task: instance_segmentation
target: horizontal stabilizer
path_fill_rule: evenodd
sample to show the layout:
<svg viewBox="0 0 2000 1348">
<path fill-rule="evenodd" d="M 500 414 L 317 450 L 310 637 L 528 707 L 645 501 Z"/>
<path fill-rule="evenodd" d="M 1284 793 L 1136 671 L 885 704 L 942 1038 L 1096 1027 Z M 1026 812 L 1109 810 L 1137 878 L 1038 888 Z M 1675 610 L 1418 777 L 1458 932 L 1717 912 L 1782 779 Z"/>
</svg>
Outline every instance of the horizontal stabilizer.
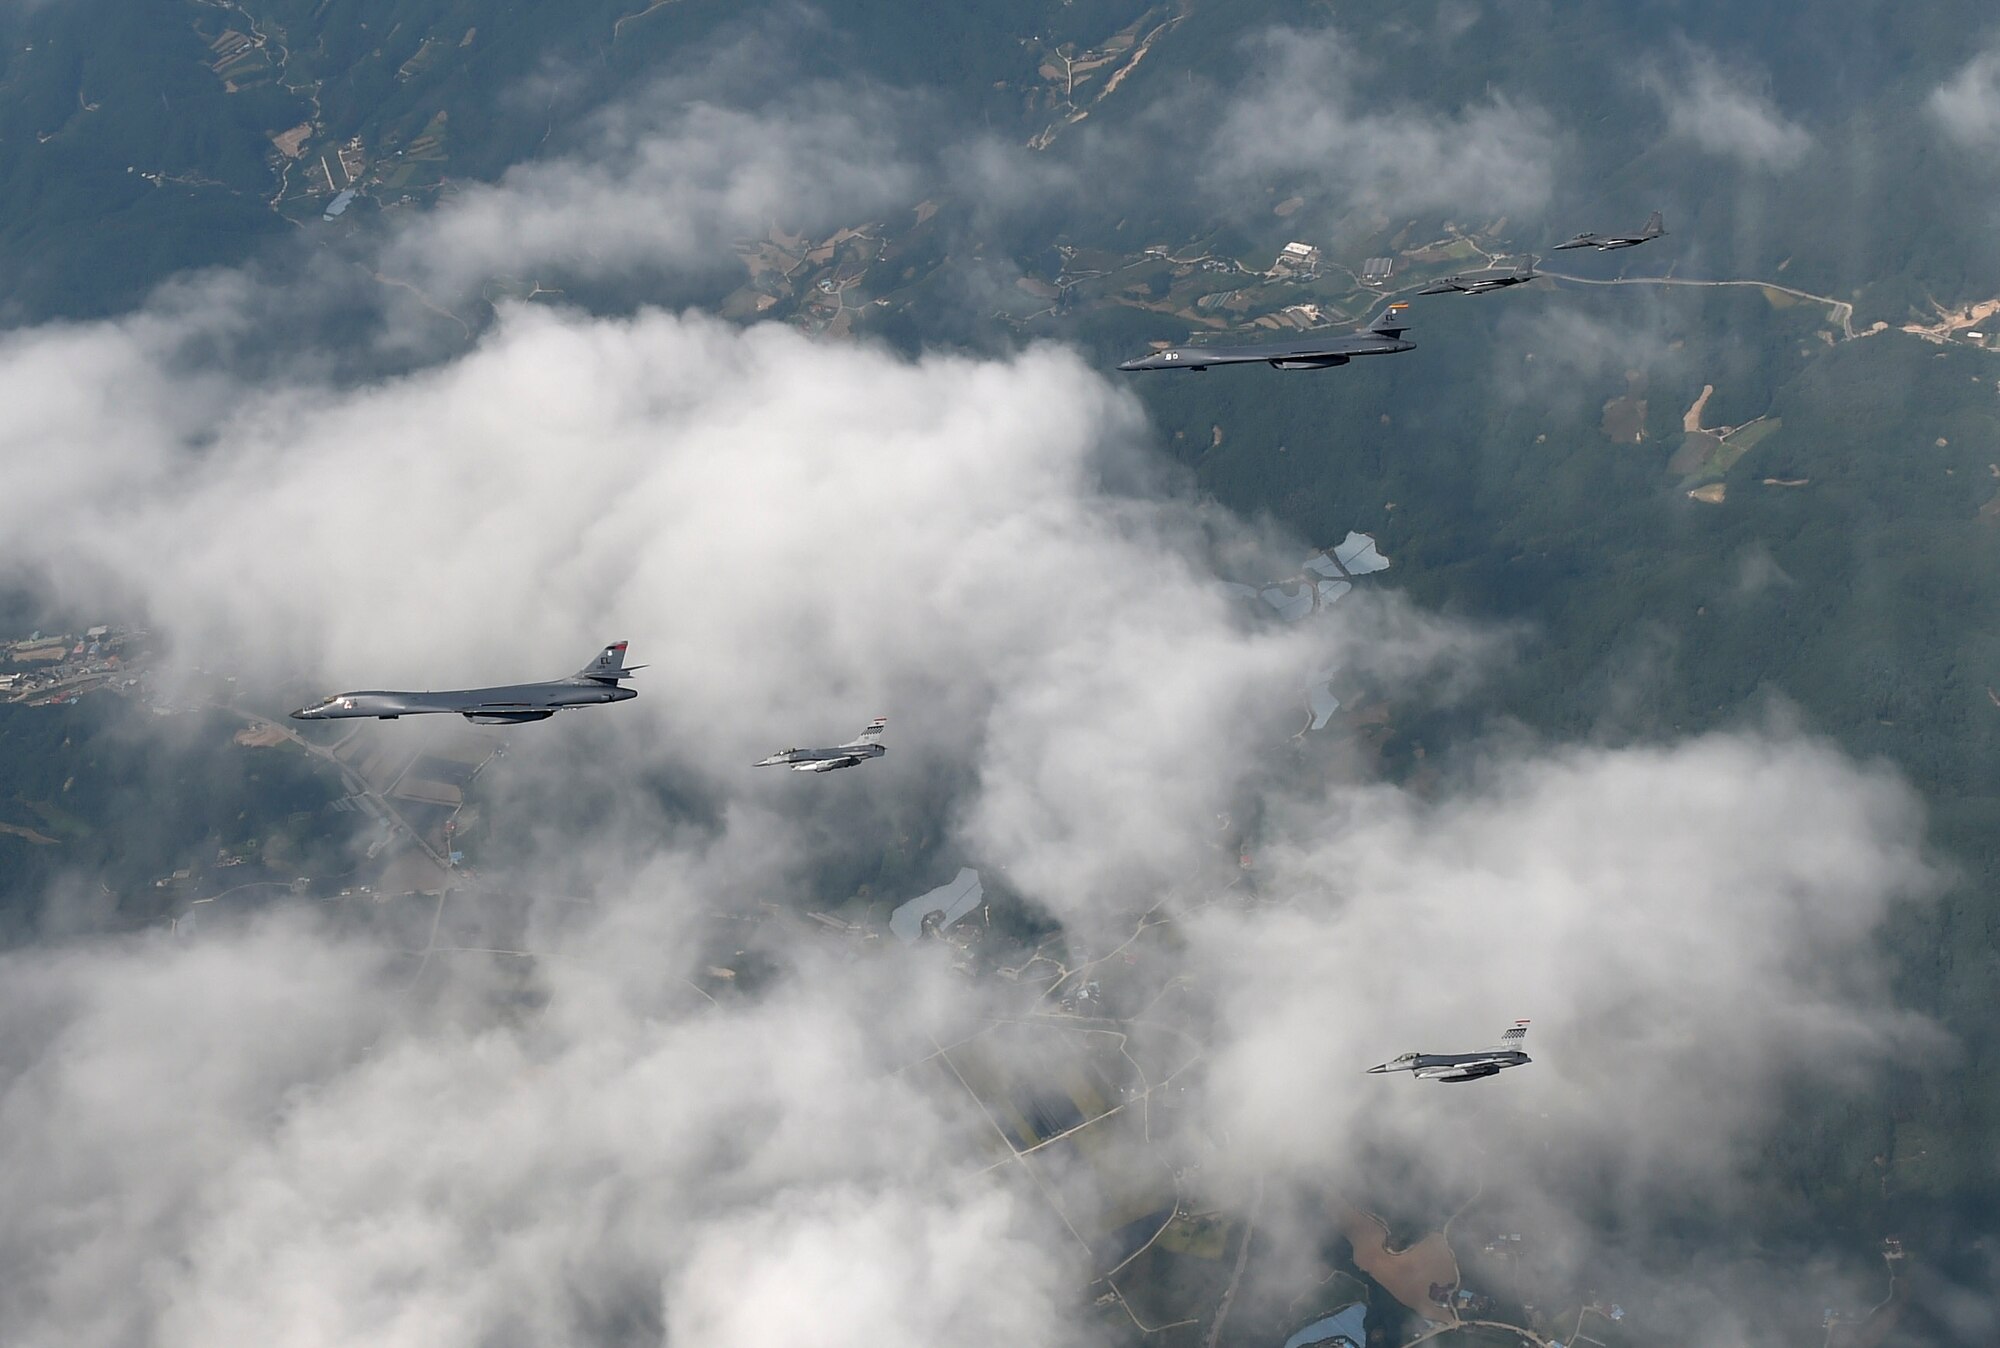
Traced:
<svg viewBox="0 0 2000 1348">
<path fill-rule="evenodd" d="M 620 641 L 604 647 L 593 660 L 578 672 L 574 677 L 608 683 L 614 683 L 635 673 L 639 667 L 628 667 L 624 663 L 628 646 L 627 641 Z"/>
<path fill-rule="evenodd" d="M 1400 301 L 1390 304 L 1369 326 L 1369 331 L 1378 335 L 1394 338 L 1400 338 L 1408 328 L 1404 318 L 1409 304 Z"/>
</svg>

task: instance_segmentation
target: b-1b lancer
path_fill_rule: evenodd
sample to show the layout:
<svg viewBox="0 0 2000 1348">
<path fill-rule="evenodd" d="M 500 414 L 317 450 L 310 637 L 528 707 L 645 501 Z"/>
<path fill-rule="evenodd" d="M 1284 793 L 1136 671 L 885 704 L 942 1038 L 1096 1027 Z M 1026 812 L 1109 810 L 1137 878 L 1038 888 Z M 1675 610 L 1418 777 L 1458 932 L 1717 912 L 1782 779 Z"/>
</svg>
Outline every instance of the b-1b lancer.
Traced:
<svg viewBox="0 0 2000 1348">
<path fill-rule="evenodd" d="M 1397 353 L 1414 349 L 1415 343 L 1404 339 L 1407 328 L 1402 319 L 1408 304 L 1399 302 L 1390 305 L 1364 329 L 1334 334 L 1304 333 L 1282 341 L 1232 347 L 1210 346 L 1169 347 L 1119 364 L 1120 371 L 1169 370 L 1204 370 L 1211 365 L 1264 363 L 1279 369 L 1321 369 L 1345 364 L 1355 356 Z"/>
<path fill-rule="evenodd" d="M 562 709 L 628 700 L 638 692 L 619 683 L 640 669 L 623 664 L 628 643 L 622 641 L 605 647 L 592 662 L 567 679 L 469 690 L 412 692 L 371 690 L 337 694 L 289 714 L 296 720 L 360 718 L 396 719 L 405 715 L 456 713 L 477 724 L 511 724 L 545 720 Z"/>
<path fill-rule="evenodd" d="M 1503 1069 L 1526 1064 L 1532 1061 L 1521 1048 L 1529 1021 L 1519 1020 L 1503 1034 L 1501 1043 L 1493 1048 L 1475 1053 L 1447 1054 L 1406 1053 L 1390 1061 L 1368 1069 L 1370 1073 L 1412 1072 L 1417 1078 L 1453 1082 L 1465 1082 L 1495 1075 Z"/>
<path fill-rule="evenodd" d="M 1553 245 L 1554 250 L 1575 249 L 1589 247 L 1600 251 L 1633 247 L 1664 235 L 1663 214 L 1656 210 L 1648 219 L 1640 232 L 1634 235 L 1603 235 L 1591 232 L 1582 233 L 1565 242 Z"/>
<path fill-rule="evenodd" d="M 1453 293 L 1478 294 L 1522 284 L 1542 276 L 1534 269 L 1532 256 L 1527 263 L 1510 268 L 1492 267 L 1474 272 L 1441 278 L 1415 293 L 1422 295 Z"/>
<path fill-rule="evenodd" d="M 754 766 L 788 766 L 796 772 L 825 772 L 854 766 L 867 759 L 878 757 L 886 753 L 886 747 L 878 741 L 886 726 L 886 718 L 875 718 L 854 740 L 842 745 L 820 748 L 792 748 L 777 752 L 757 762 Z"/>
</svg>

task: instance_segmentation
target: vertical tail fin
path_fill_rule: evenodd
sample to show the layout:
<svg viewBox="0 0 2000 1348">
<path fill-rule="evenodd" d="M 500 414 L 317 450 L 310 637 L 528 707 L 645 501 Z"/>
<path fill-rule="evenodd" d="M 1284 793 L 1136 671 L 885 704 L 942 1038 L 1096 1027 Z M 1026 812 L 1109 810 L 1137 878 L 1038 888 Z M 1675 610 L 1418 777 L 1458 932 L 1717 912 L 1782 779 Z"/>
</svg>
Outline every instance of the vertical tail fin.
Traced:
<svg viewBox="0 0 2000 1348">
<path fill-rule="evenodd" d="M 1642 231 L 1642 235 L 1649 238 L 1657 237 L 1665 233 L 1663 222 L 1663 212 L 1655 211 L 1649 217 Z"/>
<path fill-rule="evenodd" d="M 1504 1032 L 1497 1048 L 1502 1051 L 1519 1051 L 1523 1050 L 1525 1035 L 1530 1022 L 1524 1019 L 1517 1021 Z"/>
<path fill-rule="evenodd" d="M 866 744 L 877 742 L 885 730 L 887 721 L 887 717 L 878 717 L 871 721 L 857 737 L 855 743 Z"/>
<path fill-rule="evenodd" d="M 1398 301 L 1386 307 L 1383 312 L 1370 323 L 1368 330 L 1374 334 L 1392 338 L 1400 338 L 1408 328 L 1404 320 L 1404 313 L 1409 307 L 1407 303 Z"/>
<path fill-rule="evenodd" d="M 627 667 L 624 662 L 628 645 L 627 641 L 619 641 L 602 649 L 594 659 L 577 673 L 574 677 L 612 683 L 630 676 L 638 667 Z"/>
</svg>

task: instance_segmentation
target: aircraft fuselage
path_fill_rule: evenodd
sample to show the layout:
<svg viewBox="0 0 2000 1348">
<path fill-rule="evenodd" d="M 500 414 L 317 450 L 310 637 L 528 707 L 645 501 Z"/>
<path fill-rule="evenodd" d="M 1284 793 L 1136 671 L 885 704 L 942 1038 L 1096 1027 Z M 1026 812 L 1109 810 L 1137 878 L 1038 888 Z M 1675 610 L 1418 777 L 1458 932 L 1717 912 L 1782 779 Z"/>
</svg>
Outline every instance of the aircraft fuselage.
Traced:
<svg viewBox="0 0 2000 1348">
<path fill-rule="evenodd" d="M 635 689 L 589 680 L 579 680 L 431 692 L 363 690 L 339 694 L 292 713 L 294 719 L 319 720 L 362 718 L 395 719 L 405 715 L 460 714 L 475 722 L 503 724 L 545 719 L 562 709 L 622 701 L 638 696 Z"/>
<path fill-rule="evenodd" d="M 1321 369 L 1346 364 L 1353 357 L 1397 353 L 1415 349 L 1415 343 L 1404 338 L 1370 334 L 1348 334 L 1319 342 L 1303 341 L 1264 343 L 1240 346 L 1191 346 L 1168 348 L 1121 363 L 1117 368 L 1128 372 L 1154 370 L 1203 370 L 1212 365 L 1245 364 L 1267 364 L 1278 369 Z"/>
<path fill-rule="evenodd" d="M 1449 1082 L 1463 1082 L 1495 1075 L 1503 1069 L 1526 1064 L 1533 1060 L 1528 1055 L 1517 1050 L 1452 1054 L 1407 1054 L 1393 1061 L 1368 1069 L 1372 1073 L 1385 1073 L 1407 1071 L 1419 1078 Z"/>
</svg>

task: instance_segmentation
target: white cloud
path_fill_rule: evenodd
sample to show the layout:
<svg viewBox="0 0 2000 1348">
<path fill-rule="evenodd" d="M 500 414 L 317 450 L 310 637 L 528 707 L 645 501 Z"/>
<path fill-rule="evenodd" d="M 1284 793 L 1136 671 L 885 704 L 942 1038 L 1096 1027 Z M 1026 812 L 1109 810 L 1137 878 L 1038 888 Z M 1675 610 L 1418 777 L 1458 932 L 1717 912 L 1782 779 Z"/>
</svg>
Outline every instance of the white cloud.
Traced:
<svg viewBox="0 0 2000 1348">
<path fill-rule="evenodd" d="M 874 713 L 891 715 L 891 758 L 870 774 L 895 789 L 922 792 L 924 764 L 959 764 L 990 788 L 965 814 L 969 840 L 1036 878 L 1038 898 L 1075 904 L 1119 867 L 1182 871 L 1187 844 L 1166 819 L 1201 819 L 1229 797 L 1255 759 L 1256 723 L 1295 701 L 1300 670 L 1325 655 L 1330 629 L 1248 632 L 1204 563 L 1203 512 L 1191 504 L 1124 496 L 1099 486 L 1100 473 L 1145 474 L 1136 406 L 1066 352 L 1040 347 L 1004 363 L 936 356 L 911 364 L 874 350 L 819 345 L 776 325 L 741 331 L 707 319 L 653 312 L 615 323 L 520 307 L 463 360 L 387 383 L 351 389 L 174 377 L 185 353 L 149 318 L 18 339 L 0 374 L 21 439 L 42 451 L 1 510 L 7 566 L 61 558 L 58 585 L 78 600 L 142 593 L 158 622 L 219 659 L 303 662 L 342 686 L 458 686 L 567 672 L 604 640 L 626 637 L 649 669 L 638 702 L 612 710 L 629 754 L 664 751 L 717 782 L 780 742 L 849 732 Z"/>
<path fill-rule="evenodd" d="M 1338 200 L 1396 212 L 1463 209 L 1492 213 L 1535 211 L 1547 202 L 1561 150 L 1560 135 L 1546 112 L 1496 95 L 1447 114 L 1403 96 L 1360 88 L 1364 63 L 1341 33 L 1278 28 L 1261 36 L 1249 48 L 1256 73 L 1243 89 L 1230 91 L 1212 135 L 1203 141 L 1203 175 L 1225 197 L 1278 177 L 1303 180 Z M 1179 140 L 1186 134 L 1164 125 L 1178 119 L 1168 108 L 1159 130 Z"/>
<path fill-rule="evenodd" d="M 1927 107 L 1950 138 L 1966 145 L 1988 147 L 2000 141 L 2000 53 L 1986 52 L 1972 59 L 1953 77 L 1934 90 L 1927 101 Z"/>
<path fill-rule="evenodd" d="M 1634 750 L 1509 752 L 1434 803 L 1365 782 L 1308 792 L 1270 742 L 1306 671 L 1337 659 L 1405 678 L 1477 663 L 1483 639 L 1395 602 L 1344 603 L 1325 624 L 1250 626 L 1217 587 L 1216 555 L 1253 580 L 1284 572 L 1298 548 L 1179 495 L 1156 471 L 1138 405 L 1067 351 L 1041 346 L 1003 360 L 893 354 L 652 310 L 621 320 L 511 306 L 465 355 L 395 379 L 350 384 L 268 357 L 251 374 L 216 361 L 240 310 L 242 278 L 218 278 L 122 321 L 14 333 L 0 345 L 0 451 L 15 468 L 0 506 L 0 573 L 92 609 L 131 596 L 208 665 L 354 684 L 440 686 L 562 673 L 614 636 L 650 665 L 639 701 L 522 730 L 493 805 L 630 783 L 601 818 L 526 826 L 524 889 L 576 883 L 598 906 L 517 984 L 440 956 L 417 1000 L 405 965 L 321 925 L 281 917 L 185 942 L 96 942 L 0 964 L 0 1249 L 6 1338 L 61 1343 L 671 1341 L 928 1344 L 1079 1341 L 1078 1250 L 1038 1189 L 987 1162 L 993 1129 L 933 1059 L 938 1046 L 1035 1007 L 1011 985 L 963 983 L 925 948 L 842 963 L 778 924 L 760 937 L 781 968 L 771 991 L 710 1005 L 686 989 L 705 954 L 704 918 L 816 904 L 823 853 L 929 810 L 958 851 L 1063 921 L 1077 946 L 1103 951 L 1154 901 L 1181 923 L 1153 1033 L 1211 1038 L 1193 1105 L 1230 1145 L 1211 1175 L 1327 1183 L 1386 1153 L 1452 1175 L 1475 1141 L 1511 1146 L 1560 1217 L 1579 1162 L 1632 1176 L 1630 1193 L 1727 1191 L 1791 1075 L 1841 1089 L 1915 1032 L 1877 981 L 1872 938 L 1897 896 L 1924 885 L 1915 808 L 1895 782 L 1777 732 Z M 908 186 L 892 169 L 840 197 L 795 196 L 794 172 L 839 158 L 856 127 L 774 127 L 703 107 L 608 135 L 606 156 L 524 170 L 400 238 L 401 258 L 446 286 L 576 258 L 597 269 L 710 263 L 732 233 L 769 217 L 859 210 Z M 1418 124 L 1362 108 L 1333 39 L 1306 39 L 1249 97 L 1243 116 L 1329 76 L 1288 148 L 1253 171 L 1301 171 L 1324 150 L 1326 181 L 1395 208 L 1539 202 L 1551 152 L 1539 115 L 1498 102 Z M 1449 1096 L 1358 1071 L 1402 1048 L 1481 1040 L 1518 1013 L 1535 1017 L 1535 1066 L 1476 1088 L 1491 1132 L 1439 1116 Z M 749 759 L 888 712 L 891 755 L 828 780 L 752 775 Z M 1218 812 L 1259 820 L 1254 897 L 1209 843 Z M 666 773 L 699 783 L 712 818 L 668 821 L 638 784 Z"/>
<path fill-rule="evenodd" d="M 739 239 L 763 237 L 773 226 L 818 232 L 909 207 L 917 198 L 918 171 L 898 142 L 906 115 L 887 96 L 862 88 L 804 84 L 774 106 L 751 110 L 689 96 L 684 83 L 668 81 L 639 99 L 616 105 L 593 120 L 587 145 L 560 156 L 516 165 L 491 184 L 474 184 L 394 233 L 379 262 L 385 272 L 447 297 L 461 297 L 493 278 L 606 280 L 736 264 L 727 247 Z"/>
<path fill-rule="evenodd" d="M 1766 82 L 1759 72 L 1739 64 L 1726 64 L 1709 50 L 1689 44 L 1675 69 L 1653 68 L 1644 80 L 1660 101 L 1667 118 L 1669 133 L 1715 155 L 1734 159 L 1746 167 L 1783 172 L 1796 166 L 1813 147 L 1813 137 L 1803 127 L 1785 117 L 1761 85 Z"/>
<path fill-rule="evenodd" d="M 1249 1151 L 1310 1175 L 1341 1159 L 1326 1137 L 1417 1128 L 1442 1156 L 1467 1140 L 1429 1092 L 1358 1073 L 1402 1050 L 1455 1051 L 1485 1046 L 1515 1017 L 1532 1017 L 1535 1065 L 1502 1078 L 1478 1118 L 1491 1146 L 1519 1147 L 1531 1168 L 1544 1138 L 1560 1155 L 1542 1181 L 1601 1156 L 1655 1197 L 1667 1183 L 1729 1181 L 1739 1143 L 1758 1134 L 1796 1072 L 1851 1086 L 1919 1025 L 1896 1012 L 1872 958 L 1874 936 L 1896 899 L 1924 892 L 1936 881 L 1921 858 L 1921 814 L 1910 792 L 1892 777 L 1856 768 L 1830 748 L 1786 736 L 1716 735 L 1669 747 L 1501 754 L 1489 770 L 1430 804 L 1382 787 L 1343 790 L 1308 813 L 1295 814 L 1258 853 L 1280 907 L 1235 916 L 1217 909 L 1203 919 L 1204 937 L 1229 954 L 1228 1046 L 1217 1052 L 1211 1108 Z"/>
<path fill-rule="evenodd" d="M 828 966 L 803 968 L 790 990 L 757 1006 L 697 1014 L 661 992 L 694 952 L 656 947 L 647 971 L 611 958 L 542 966 L 543 1010 L 521 1024 L 457 1009 L 465 1031 L 408 1023 L 401 970 L 323 929 L 291 919 L 195 940 L 10 957 L 3 986 L 11 1034 L 0 1090 L 0 1186 L 10 1214 L 0 1239 L 11 1271 L 0 1308 L 10 1341 L 84 1344 L 245 1342 L 426 1344 L 625 1340 L 636 1334 L 733 1348 L 807 1328 L 824 1344 L 979 1343 L 1005 1332 L 1059 1344 L 1074 1285 L 1039 1212 L 1023 1207 L 1002 1180 L 964 1176 L 965 1124 L 890 1070 L 918 1056 L 877 1015 L 919 1014 L 936 993 L 920 965 L 881 982 Z"/>
</svg>

